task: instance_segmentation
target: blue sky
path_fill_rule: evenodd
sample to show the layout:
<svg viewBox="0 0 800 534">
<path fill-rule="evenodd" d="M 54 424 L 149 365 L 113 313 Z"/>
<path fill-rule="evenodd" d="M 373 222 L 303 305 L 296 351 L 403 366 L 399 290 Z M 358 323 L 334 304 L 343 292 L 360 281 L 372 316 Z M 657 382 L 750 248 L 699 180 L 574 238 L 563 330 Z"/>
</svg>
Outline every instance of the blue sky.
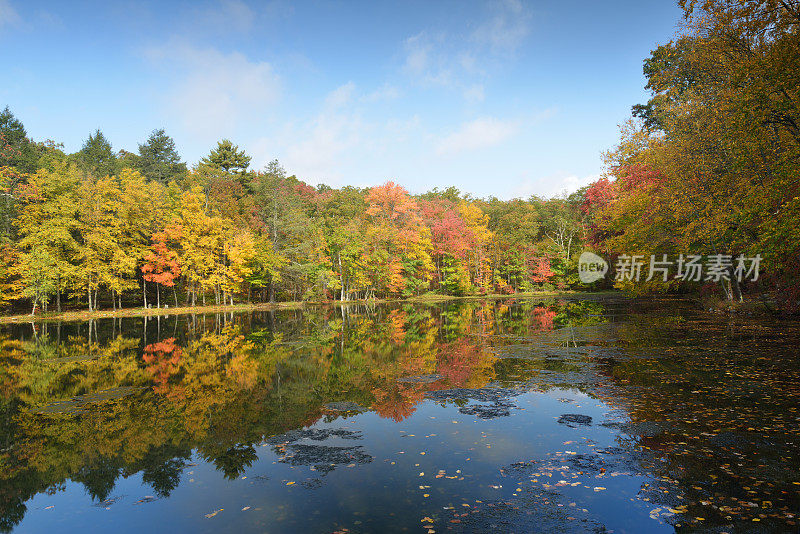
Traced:
<svg viewBox="0 0 800 534">
<path fill-rule="evenodd" d="M 588 184 L 602 172 L 601 152 L 613 146 L 632 104 L 646 100 L 641 64 L 651 49 L 673 37 L 682 13 L 673 1 L 551 2 L 490 1 L 486 2 L 246 2 L 239 0 L 203 2 L 47 2 L 0 0 L 0 107 L 9 106 L 35 140 L 51 138 L 74 152 L 94 129 L 101 128 L 116 149 L 135 150 L 154 128 L 166 128 L 186 162 L 194 163 L 226 136 L 252 155 L 256 169 L 277 157 L 289 172 L 310 183 L 367 186 L 393 179 L 415 193 L 453 185 L 476 196 L 519 197 L 550 196 Z"/>
</svg>

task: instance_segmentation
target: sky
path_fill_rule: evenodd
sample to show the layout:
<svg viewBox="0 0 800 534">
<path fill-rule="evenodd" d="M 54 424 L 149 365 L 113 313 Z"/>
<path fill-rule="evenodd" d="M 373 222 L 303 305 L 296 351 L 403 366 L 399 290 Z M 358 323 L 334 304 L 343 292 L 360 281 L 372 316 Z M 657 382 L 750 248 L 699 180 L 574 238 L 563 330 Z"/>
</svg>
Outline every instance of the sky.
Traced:
<svg viewBox="0 0 800 534">
<path fill-rule="evenodd" d="M 172 136 L 183 159 L 192 165 L 227 137 L 253 157 L 251 167 L 259 170 L 276 157 L 290 173 L 311 184 L 370 186 L 393 180 L 414 193 L 452 186 L 478 197 L 548 197 L 575 190 L 597 179 L 603 171 L 601 152 L 614 146 L 632 105 L 647 100 L 641 62 L 657 46 L 672 39 L 682 14 L 673 0 L 599 2 L 495 0 L 487 1 L 311 2 L 220 0 L 205 2 L 83 2 L 0 0 L 0 107 L 9 106 L 33 139 L 63 142 L 67 152 L 77 151 L 90 133 L 100 128 L 116 149 L 135 151 L 154 129 L 163 128 Z"/>
</svg>

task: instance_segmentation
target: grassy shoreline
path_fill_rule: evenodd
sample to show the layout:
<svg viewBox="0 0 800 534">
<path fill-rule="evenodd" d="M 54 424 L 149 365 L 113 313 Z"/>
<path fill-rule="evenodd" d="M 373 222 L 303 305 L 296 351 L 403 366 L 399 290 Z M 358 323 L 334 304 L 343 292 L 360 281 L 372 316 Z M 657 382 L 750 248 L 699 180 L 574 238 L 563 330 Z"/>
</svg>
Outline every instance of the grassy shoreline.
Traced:
<svg viewBox="0 0 800 534">
<path fill-rule="evenodd" d="M 224 305 L 187 306 L 164 308 L 125 308 L 117 310 L 101 310 L 97 311 L 79 310 L 40 313 L 34 316 L 27 314 L 0 316 L 0 324 L 59 321 L 83 321 L 93 319 L 124 317 L 141 317 L 198 314 L 204 314 L 295 309 L 317 305 L 331 305 L 376 304 L 399 303 L 433 304 L 453 300 L 494 300 L 506 298 L 544 298 L 566 296 L 595 296 L 605 294 L 618 294 L 618 291 L 592 292 L 570 291 L 547 291 L 543 292 L 519 293 L 511 295 L 494 294 L 484 295 L 453 296 L 434 294 L 427 294 L 405 299 L 380 299 L 340 301 L 301 301 Z"/>
</svg>

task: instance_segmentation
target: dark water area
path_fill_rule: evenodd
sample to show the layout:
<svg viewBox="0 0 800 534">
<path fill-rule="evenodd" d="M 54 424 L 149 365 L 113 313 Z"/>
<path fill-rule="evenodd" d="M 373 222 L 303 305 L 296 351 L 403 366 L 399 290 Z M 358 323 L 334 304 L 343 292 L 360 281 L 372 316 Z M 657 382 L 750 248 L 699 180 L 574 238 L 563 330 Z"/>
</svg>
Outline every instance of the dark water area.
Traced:
<svg viewBox="0 0 800 534">
<path fill-rule="evenodd" d="M 312 308 L 241 314 L 112 319 L 91 322 L 5 325 L 0 333 L 0 530 L 23 532 L 401 532 L 797 532 L 800 507 L 800 325 L 797 321 L 710 314 L 689 301 L 578 298 Z"/>
</svg>

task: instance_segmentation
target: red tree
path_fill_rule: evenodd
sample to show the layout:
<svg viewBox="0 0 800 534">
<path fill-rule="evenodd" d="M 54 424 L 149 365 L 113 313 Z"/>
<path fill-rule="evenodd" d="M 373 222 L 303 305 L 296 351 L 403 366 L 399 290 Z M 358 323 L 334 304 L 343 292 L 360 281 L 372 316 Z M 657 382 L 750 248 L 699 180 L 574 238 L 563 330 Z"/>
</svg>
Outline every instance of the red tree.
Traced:
<svg viewBox="0 0 800 534">
<path fill-rule="evenodd" d="M 145 282 L 152 282 L 156 283 L 157 291 L 157 307 L 160 307 L 160 286 L 173 287 L 176 279 L 180 276 L 181 270 L 179 265 L 177 252 L 169 248 L 167 243 L 170 239 L 170 228 L 164 231 L 155 233 L 150 240 L 152 241 L 151 250 L 144 258 L 145 263 L 141 268 Z"/>
</svg>

